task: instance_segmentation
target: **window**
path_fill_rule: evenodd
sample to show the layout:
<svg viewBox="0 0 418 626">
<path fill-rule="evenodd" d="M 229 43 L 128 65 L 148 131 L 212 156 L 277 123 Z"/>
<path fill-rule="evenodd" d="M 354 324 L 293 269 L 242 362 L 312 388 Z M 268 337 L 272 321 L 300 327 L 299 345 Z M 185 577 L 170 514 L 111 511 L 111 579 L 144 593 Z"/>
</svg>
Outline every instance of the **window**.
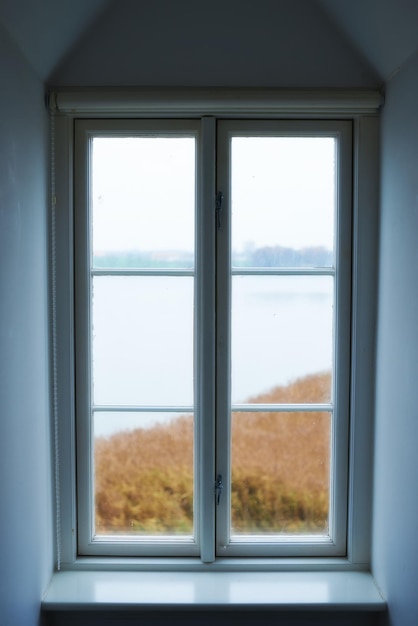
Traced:
<svg viewBox="0 0 418 626">
<path fill-rule="evenodd" d="M 212 128 L 216 132 L 216 150 L 212 163 L 205 155 L 215 136 L 203 139 L 202 124 L 197 121 L 76 121 L 75 194 L 76 399 L 79 551 L 86 554 L 202 555 L 206 561 L 220 555 L 343 554 L 345 551 L 348 391 L 349 389 L 350 255 L 343 252 L 351 249 L 351 124 L 349 122 L 289 122 L 219 120 Z M 206 168 L 217 173 L 210 203 L 203 197 L 201 177 Z"/>
<path fill-rule="evenodd" d="M 54 213 L 57 308 L 54 312 L 57 383 L 57 546 L 64 562 L 72 563 L 79 557 L 141 557 L 152 558 L 195 557 L 206 563 L 239 556 L 240 563 L 295 557 L 338 557 L 354 563 L 367 563 L 372 387 L 368 379 L 374 322 L 369 285 L 374 266 L 367 254 L 373 249 L 372 226 L 376 129 L 373 116 L 364 119 L 361 113 L 294 119 L 254 106 L 251 115 L 224 103 L 175 107 L 172 117 L 166 101 L 130 116 L 89 107 L 87 98 L 76 111 L 70 95 L 67 110 L 57 110 L 54 121 L 56 149 L 53 180 L 65 210 Z"/>
</svg>

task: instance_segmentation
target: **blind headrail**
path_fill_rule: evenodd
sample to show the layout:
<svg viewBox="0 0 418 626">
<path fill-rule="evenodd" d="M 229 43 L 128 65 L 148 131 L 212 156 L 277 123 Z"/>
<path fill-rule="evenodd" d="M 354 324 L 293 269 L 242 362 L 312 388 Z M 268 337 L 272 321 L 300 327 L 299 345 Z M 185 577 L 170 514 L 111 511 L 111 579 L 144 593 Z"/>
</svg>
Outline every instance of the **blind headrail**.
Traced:
<svg viewBox="0 0 418 626">
<path fill-rule="evenodd" d="M 136 88 L 119 90 L 99 89 L 51 90 L 47 95 L 47 101 L 49 108 L 57 113 L 94 116 L 108 115 L 121 116 L 173 116 L 232 115 L 236 116 L 249 115 L 349 115 L 374 114 L 383 106 L 383 95 L 380 91 L 359 89 L 355 90 L 326 90 L 308 89 L 290 90 L 278 88 L 261 89 L 255 88 Z"/>
</svg>

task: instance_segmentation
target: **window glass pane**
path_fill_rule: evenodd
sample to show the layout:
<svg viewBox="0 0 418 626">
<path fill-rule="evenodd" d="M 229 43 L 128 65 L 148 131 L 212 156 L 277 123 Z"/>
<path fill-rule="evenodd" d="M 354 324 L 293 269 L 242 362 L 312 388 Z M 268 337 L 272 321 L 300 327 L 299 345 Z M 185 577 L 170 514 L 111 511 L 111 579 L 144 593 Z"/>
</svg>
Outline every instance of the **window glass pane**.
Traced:
<svg viewBox="0 0 418 626">
<path fill-rule="evenodd" d="M 244 535 L 295 534 L 328 534 L 330 477 L 330 414 L 325 412 L 286 413 L 270 412 L 234 412 L 232 416 L 232 428 L 231 535 Z"/>
<path fill-rule="evenodd" d="M 244 276 L 232 276 L 232 344 L 231 348 L 232 360 L 232 403 L 285 403 L 327 402 L 331 401 L 331 375 L 333 360 L 333 301 L 334 279 L 330 276 Z M 289 384 L 307 376 L 312 376 L 312 384 Z"/>
<path fill-rule="evenodd" d="M 93 276 L 92 316 L 92 344 L 93 396 L 95 404 L 152 405 L 193 405 L 193 277 L 141 276 Z"/>
<path fill-rule="evenodd" d="M 232 251 L 232 265 L 238 267 L 242 266 L 265 267 L 317 267 L 332 266 L 334 262 L 335 194 L 335 139 L 330 137 L 269 137 L 233 137 L 231 141 Z"/>
<path fill-rule="evenodd" d="M 95 531 L 97 535 L 128 534 L 138 536 L 174 535 L 189 536 L 193 534 L 193 414 L 158 413 L 95 412 L 94 417 L 94 463 Z"/>
<path fill-rule="evenodd" d="M 137 268 L 194 267 L 195 149 L 195 139 L 191 137 L 161 137 L 97 137 L 93 139 L 92 156 L 92 195 L 91 199 L 93 263 L 94 267 L 133 267 Z"/>
</svg>

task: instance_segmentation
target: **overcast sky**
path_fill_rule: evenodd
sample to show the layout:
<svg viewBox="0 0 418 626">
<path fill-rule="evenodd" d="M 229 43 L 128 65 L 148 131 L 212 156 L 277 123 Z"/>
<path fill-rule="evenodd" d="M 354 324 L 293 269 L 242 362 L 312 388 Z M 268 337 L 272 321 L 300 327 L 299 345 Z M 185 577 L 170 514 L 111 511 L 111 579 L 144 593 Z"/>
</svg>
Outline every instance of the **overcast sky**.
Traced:
<svg viewBox="0 0 418 626">
<path fill-rule="evenodd" d="M 195 146 L 193 138 L 142 137 L 138 138 L 95 138 L 93 152 L 93 180 L 92 193 L 93 215 L 93 239 L 95 252 L 129 250 L 176 250 L 193 251 L 195 186 Z M 335 148 L 333 138 L 267 137 L 235 137 L 232 148 L 232 172 L 233 248 L 238 251 L 249 245 L 256 247 L 280 245 L 297 248 L 312 246 L 332 247 L 334 224 L 334 170 Z"/>
</svg>

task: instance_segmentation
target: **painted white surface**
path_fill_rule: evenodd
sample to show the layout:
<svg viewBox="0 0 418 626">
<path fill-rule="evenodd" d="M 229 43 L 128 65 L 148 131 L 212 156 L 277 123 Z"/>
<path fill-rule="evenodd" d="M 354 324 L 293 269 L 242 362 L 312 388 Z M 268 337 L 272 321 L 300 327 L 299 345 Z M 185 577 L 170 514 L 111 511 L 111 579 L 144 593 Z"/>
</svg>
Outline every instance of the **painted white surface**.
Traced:
<svg viewBox="0 0 418 626">
<path fill-rule="evenodd" d="M 63 59 L 78 39 L 94 22 L 98 15 L 107 8 L 112 0 L 59 0 L 43 0 L 35 6 L 32 0 L 3 0 L 0 4 L 0 21 L 19 47 L 28 62 L 34 69 L 42 80 L 46 80 L 53 70 Z"/>
<path fill-rule="evenodd" d="M 191 608 L 234 609 L 252 608 L 288 610 L 292 609 L 329 610 L 343 609 L 379 611 L 384 609 L 385 605 L 370 575 L 362 572 L 283 573 L 227 572 L 208 573 L 204 572 L 71 572 L 67 571 L 55 574 L 43 602 L 43 609 L 47 611 L 95 609 L 177 609 Z"/>
<path fill-rule="evenodd" d="M 404 64 L 417 48 L 416 26 L 418 18 L 418 5 L 416 0 L 349 0 L 317 0 L 319 5 L 327 12 L 347 38 L 369 63 L 383 81 L 387 81 Z"/>
<path fill-rule="evenodd" d="M 174 26 L 170 41 L 175 43 L 174 52 L 188 45 L 193 47 L 199 44 L 198 27 L 208 41 L 202 43 L 202 48 L 209 46 L 208 55 L 216 48 L 215 57 L 225 53 L 227 61 L 236 51 L 230 36 L 235 27 L 240 28 L 243 46 L 254 59 L 252 66 L 260 56 L 257 45 L 259 20 L 254 18 L 254 5 L 248 2 L 232 3 L 200 3 L 197 9 L 192 6 L 192 2 L 172 3 L 166 0 L 153 3 L 136 3 L 137 9 L 132 12 L 133 0 L 59 0 L 44 0 L 33 11 L 33 0 L 4 0 L 0 5 L 0 20 L 19 46 L 28 60 L 43 79 L 58 79 L 57 68 L 60 63 L 66 66 L 82 37 L 86 41 L 95 36 L 95 23 L 115 20 L 113 15 L 128 15 L 133 29 L 144 40 L 143 44 L 133 41 L 130 33 L 126 51 L 132 55 L 132 45 L 147 48 L 149 41 L 155 38 L 157 46 L 166 28 Z M 316 26 L 318 20 L 327 25 L 326 29 L 334 32 L 333 41 L 341 48 L 350 48 L 357 67 L 363 66 L 364 76 L 374 77 L 374 84 L 390 78 L 417 48 L 416 29 L 418 6 L 415 0 L 312 0 L 293 0 L 298 22 L 313 26 L 316 42 L 306 55 L 309 63 L 313 63 L 312 56 L 317 54 L 318 45 L 325 46 Z M 288 2 L 264 0 L 256 5 L 256 12 L 271 13 L 269 29 L 277 31 L 277 53 L 291 40 L 290 31 L 286 22 Z M 293 62 L 294 53 L 289 48 L 287 60 L 282 54 L 278 66 L 277 79 L 281 78 L 282 68 Z M 323 73 L 333 70 L 329 80 L 335 80 L 336 63 L 343 61 L 342 56 L 321 67 Z M 303 49 L 303 29 L 300 36 L 294 38 L 294 45 Z M 167 47 L 163 47 L 157 57 L 157 63 L 165 59 Z M 206 20 L 193 19 L 196 10 L 200 13 L 203 7 Z M 109 54 L 113 55 L 118 46 L 114 46 L 111 32 Z M 346 67 L 341 66 L 341 81 L 347 80 Z M 167 63 L 172 74 L 176 54 Z M 221 25 L 219 32 L 212 31 L 214 22 Z M 149 12 L 148 4 L 156 4 L 156 10 Z M 316 14 L 317 20 L 311 21 L 312 12 Z M 145 64 L 150 64 L 150 58 L 145 56 Z M 174 4 L 174 14 L 170 8 L 169 4 Z M 109 79 L 107 69 L 102 72 Z M 123 71 L 133 73 L 131 68 Z M 113 17 L 106 17 L 108 11 Z M 209 19 L 210 27 L 205 26 Z"/>
<path fill-rule="evenodd" d="M 255 3 L 250 0 L 214 0 L 208 2 L 157 0 L 145 3 L 134 0 L 118 1 L 113 3 L 73 48 L 65 60 L 57 67 L 49 78 L 52 85 L 115 86 L 204 86 L 362 87 L 379 85 L 379 79 L 367 63 L 312 0 L 265 0 Z"/>
<path fill-rule="evenodd" d="M 43 99 L 43 87 L 7 35 L 0 26 L 0 81 L 2 93 L 0 100 L 0 477 L 0 625 L 5 626 L 33 626 L 38 623 L 40 599 L 52 574 L 53 546 L 49 421 L 48 318 L 47 239 L 46 207 L 47 203 L 47 160 L 46 115 Z"/>
<path fill-rule="evenodd" d="M 389 602 L 391 626 L 415 626 L 418 622 L 418 456 L 417 452 L 418 436 L 417 401 L 418 343 L 417 323 L 418 315 L 418 127 L 417 119 L 418 101 L 418 55 L 388 85 L 386 102 L 382 119 L 382 138 L 380 270 L 378 309 L 376 404 L 375 479 L 372 567 L 377 580 Z"/>
</svg>

